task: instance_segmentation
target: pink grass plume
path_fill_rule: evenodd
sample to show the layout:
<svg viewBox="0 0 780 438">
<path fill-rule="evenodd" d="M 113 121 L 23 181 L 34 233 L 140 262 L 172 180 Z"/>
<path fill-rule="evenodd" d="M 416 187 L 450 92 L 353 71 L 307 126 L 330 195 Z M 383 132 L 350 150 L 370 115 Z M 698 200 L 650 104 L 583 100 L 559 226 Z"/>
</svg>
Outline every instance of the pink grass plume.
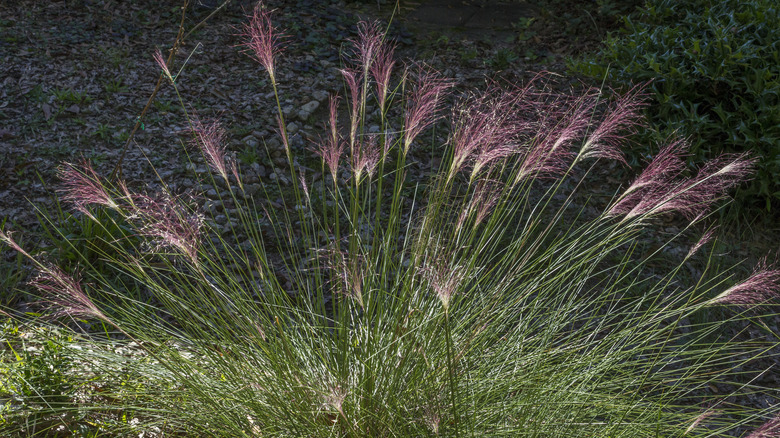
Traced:
<svg viewBox="0 0 780 438">
<path fill-rule="evenodd" d="M 88 161 L 83 160 L 81 164 L 77 165 L 69 163 L 63 163 L 58 169 L 58 176 L 61 181 L 61 186 L 59 190 L 62 196 L 62 200 L 71 203 L 76 209 L 94 220 L 94 217 L 86 207 L 90 205 L 98 205 L 117 210 L 118 205 L 111 196 L 101 182 L 99 177 Z"/>
<path fill-rule="evenodd" d="M 155 61 L 161 69 L 166 77 L 173 83 L 174 79 L 160 50 L 156 49 L 153 55 Z"/>
<path fill-rule="evenodd" d="M 729 190 L 747 179 L 754 168 L 755 160 L 744 154 L 738 155 L 723 155 L 710 161 L 693 177 L 684 177 L 685 164 L 682 158 L 687 146 L 683 140 L 677 140 L 662 149 L 654 159 L 608 210 L 607 216 L 615 216 L 625 214 L 627 219 L 637 217 L 656 215 L 668 212 L 677 212 L 690 219 L 698 217 L 708 211 L 715 202 L 726 197 Z"/>
<path fill-rule="evenodd" d="M 195 144 L 199 147 L 205 158 L 209 166 L 223 178 L 227 183 L 228 179 L 228 170 L 225 163 L 226 139 L 226 131 L 216 119 L 204 123 L 195 114 L 192 118 L 192 128 L 195 134 L 196 138 Z"/>
<path fill-rule="evenodd" d="M 447 90 L 453 85 L 451 81 L 442 78 L 438 73 L 428 70 L 424 70 L 419 73 L 408 98 L 404 116 L 404 125 L 403 154 L 407 154 L 412 143 L 417 136 L 439 119 L 438 107 Z"/>
<path fill-rule="evenodd" d="M 166 247 L 175 248 L 188 258 L 193 265 L 199 266 L 198 251 L 203 220 L 202 216 L 188 211 L 181 201 L 167 194 L 159 194 L 154 196 L 133 194 L 134 218 L 141 223 L 140 233 L 152 239 L 159 248 Z"/>
<path fill-rule="evenodd" d="M 605 115 L 587 138 L 578 155 L 578 160 L 590 158 L 604 158 L 616 160 L 626 164 L 621 148 L 627 137 L 635 133 L 643 124 L 642 110 L 647 106 L 647 100 L 644 91 L 644 85 L 640 85 L 618 98 L 614 105 L 608 109 Z"/>
<path fill-rule="evenodd" d="M 283 37 L 274 26 L 271 19 L 271 13 L 262 2 L 258 2 L 254 8 L 248 23 L 244 24 L 241 34 L 245 39 L 243 44 L 250 56 L 259 62 L 267 71 L 273 84 L 276 84 L 275 65 L 275 59 L 280 51 L 281 41 Z"/>
<path fill-rule="evenodd" d="M 780 437 L 780 413 L 773 418 L 768 421 L 747 436 L 746 438 L 776 438 Z"/>
<path fill-rule="evenodd" d="M 68 275 L 55 265 L 42 270 L 35 279 L 30 283 L 44 293 L 43 302 L 47 304 L 53 312 L 52 316 L 56 318 L 66 316 L 77 318 L 91 318 L 98 319 L 113 325 L 109 319 L 96 305 L 84 291 L 77 277 Z"/>
<path fill-rule="evenodd" d="M 764 303 L 780 296 L 780 271 L 775 264 L 771 264 L 767 263 L 766 259 L 762 259 L 754 270 L 750 277 L 724 291 L 716 297 L 710 301 L 710 304 L 729 304 L 749 307 L 753 307 Z"/>
<path fill-rule="evenodd" d="M 336 185 L 338 174 L 338 169 L 340 158 L 344 150 L 344 145 L 341 139 L 338 128 L 338 105 L 339 97 L 336 95 L 331 95 L 329 101 L 329 117 L 328 121 L 329 129 L 329 133 L 328 138 L 324 140 L 320 139 L 314 152 L 321 157 L 323 161 L 328 168 L 334 183 Z"/>
</svg>

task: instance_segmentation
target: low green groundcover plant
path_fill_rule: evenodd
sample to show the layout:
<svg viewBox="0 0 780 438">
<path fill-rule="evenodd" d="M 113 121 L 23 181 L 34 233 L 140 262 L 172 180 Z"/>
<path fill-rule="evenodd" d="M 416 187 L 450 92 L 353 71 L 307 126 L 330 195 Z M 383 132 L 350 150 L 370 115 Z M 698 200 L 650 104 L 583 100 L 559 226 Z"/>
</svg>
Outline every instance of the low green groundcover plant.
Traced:
<svg viewBox="0 0 780 438">
<path fill-rule="evenodd" d="M 290 170 L 252 194 L 236 161 L 226 158 L 225 131 L 218 121 L 189 116 L 195 145 L 210 169 L 204 184 L 220 189 L 226 221 L 207 219 L 200 187 L 181 195 L 160 180 L 160 189 L 141 191 L 120 180 L 103 179 L 87 162 L 63 164 L 61 197 L 81 217 L 98 229 L 85 257 L 74 243 L 75 262 L 65 266 L 29 254 L 10 230 L 0 231 L 0 239 L 37 265 L 36 286 L 48 315 L 93 328 L 88 335 L 68 329 L 37 347 L 13 325 L 4 328 L 2 429 L 7 435 L 296 437 L 525 436 L 533 437 L 720 436 L 754 427 L 751 437 L 778 436 L 777 410 L 738 405 L 739 396 L 777 398 L 777 390 L 756 383 L 766 370 L 750 371 L 749 362 L 770 357 L 776 342 L 732 334 L 763 327 L 761 316 L 771 315 L 780 270 L 766 262 L 741 283 L 713 270 L 711 257 L 700 277 L 687 286 L 678 275 L 695 252 L 708 248 L 708 233 L 664 273 L 646 271 L 653 255 L 638 258 L 639 239 L 662 215 L 679 215 L 691 231 L 730 189 L 747 178 L 756 161 L 745 155 L 722 155 L 706 163 L 696 175 L 685 175 L 685 142 L 671 141 L 629 186 L 604 203 L 586 203 L 576 195 L 602 163 L 623 162 L 622 139 L 640 128 L 641 88 L 609 102 L 595 89 L 564 95 L 548 85 L 552 78 L 543 74 L 523 86 L 491 84 L 484 90 L 461 95 L 446 121 L 447 137 L 420 148 L 431 126 L 444 124 L 441 108 L 454 84 L 421 65 L 396 68 L 392 47 L 377 24 L 362 23 L 343 64 L 346 102 L 332 96 L 326 132 L 311 152 L 295 150 L 288 139 L 284 113 L 279 107 L 278 130 Z M 258 5 L 244 29 L 245 48 L 264 68 L 279 102 L 275 62 L 282 45 L 268 10 Z M 438 154 L 431 162 L 437 171 L 425 182 L 406 177 L 426 149 Z M 159 52 L 154 56 L 173 88 L 178 84 Z M 302 172 L 316 155 L 322 178 Z M 281 194 L 281 201 L 267 199 L 270 192 Z"/>
<path fill-rule="evenodd" d="M 690 139 L 693 160 L 698 164 L 721 153 L 751 151 L 758 159 L 754 181 L 737 198 L 741 201 L 757 202 L 768 210 L 780 200 L 780 8 L 775 0 L 699 0 L 682 2 L 670 0 L 650 0 L 635 15 L 627 17 L 620 33 L 607 39 L 601 52 L 596 56 L 573 64 L 574 70 L 600 80 L 607 79 L 610 83 L 623 85 L 652 80 L 650 87 L 654 96 L 651 120 L 663 131 L 676 131 Z"/>
</svg>

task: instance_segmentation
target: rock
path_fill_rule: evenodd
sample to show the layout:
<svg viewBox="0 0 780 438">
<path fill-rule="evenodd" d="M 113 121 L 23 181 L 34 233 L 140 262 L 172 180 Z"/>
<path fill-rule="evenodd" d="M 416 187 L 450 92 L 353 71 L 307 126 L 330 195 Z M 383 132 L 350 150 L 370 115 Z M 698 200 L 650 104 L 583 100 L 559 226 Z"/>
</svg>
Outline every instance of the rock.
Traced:
<svg viewBox="0 0 780 438">
<path fill-rule="evenodd" d="M 251 168 L 255 175 L 260 178 L 265 178 L 267 174 L 265 167 L 256 162 L 251 164 Z"/>
<path fill-rule="evenodd" d="M 316 100 L 314 100 L 302 106 L 298 113 L 298 116 L 300 120 L 305 122 L 318 107 L 319 107 L 320 103 Z"/>
<path fill-rule="evenodd" d="M 288 135 L 291 135 L 295 133 L 299 130 L 299 126 L 295 123 L 293 122 L 289 122 L 291 123 L 287 124 L 287 131 Z"/>
<path fill-rule="evenodd" d="M 248 184 L 244 186 L 244 191 L 246 195 L 252 196 L 260 192 L 261 188 L 262 188 L 261 184 L 257 183 L 253 183 L 255 184 Z"/>
<path fill-rule="evenodd" d="M 259 143 L 257 139 L 254 135 L 249 135 L 242 139 L 242 142 L 249 146 L 253 148 L 258 147 Z"/>
<path fill-rule="evenodd" d="M 204 207 L 205 210 L 213 214 L 219 212 L 223 211 L 223 206 L 220 202 L 214 201 L 207 201 Z"/>
<path fill-rule="evenodd" d="M 278 138 L 274 137 L 269 138 L 271 139 L 266 140 L 266 144 L 270 150 L 275 151 L 281 148 L 282 147 L 281 142 Z"/>
<path fill-rule="evenodd" d="M 320 103 L 326 101 L 328 98 L 329 94 L 327 91 L 323 90 L 317 90 L 312 93 L 312 97 Z"/>
</svg>

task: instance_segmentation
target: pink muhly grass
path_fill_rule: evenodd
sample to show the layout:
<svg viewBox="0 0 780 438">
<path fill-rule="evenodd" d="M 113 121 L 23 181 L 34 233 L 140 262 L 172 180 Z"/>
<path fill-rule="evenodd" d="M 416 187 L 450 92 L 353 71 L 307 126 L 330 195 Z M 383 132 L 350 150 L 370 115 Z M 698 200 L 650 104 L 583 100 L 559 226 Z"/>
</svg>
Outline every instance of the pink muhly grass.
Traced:
<svg viewBox="0 0 780 438">
<path fill-rule="evenodd" d="M 509 92 L 504 92 L 495 88 L 491 88 L 481 95 L 469 99 L 457 109 L 454 117 L 456 121 L 451 140 L 453 151 L 453 158 L 448 176 L 450 180 L 463 167 L 468 164 L 472 165 L 471 180 L 475 177 L 480 171 L 495 162 L 510 156 L 517 152 L 522 125 L 518 125 L 517 120 L 513 117 L 518 110 L 518 103 L 517 96 Z"/>
<path fill-rule="evenodd" d="M 395 64 L 394 55 L 394 46 L 383 42 L 379 47 L 375 61 L 371 66 L 370 72 L 376 84 L 380 111 L 384 115 L 386 108 L 386 100 L 389 87 L 392 70 Z"/>
<path fill-rule="evenodd" d="M 625 191 L 610 209 L 607 214 L 611 216 L 629 213 L 638 204 L 650 194 L 665 190 L 685 169 L 685 164 L 681 158 L 687 149 L 687 145 L 683 140 L 679 139 L 664 147 L 631 185 Z"/>
<path fill-rule="evenodd" d="M 230 170 L 239 186 L 242 191 L 244 190 L 244 187 L 238 171 L 238 166 L 235 160 L 231 160 L 229 164 Z"/>
<path fill-rule="evenodd" d="M 225 163 L 225 149 L 226 132 L 217 119 L 203 123 L 195 114 L 192 119 L 192 128 L 196 136 L 195 144 L 199 147 L 210 167 L 221 176 L 227 183 L 228 179 L 227 169 Z"/>
<path fill-rule="evenodd" d="M 420 272 L 438 297 L 446 312 L 449 308 L 452 296 L 457 292 L 462 282 L 466 278 L 466 273 L 463 268 L 458 266 L 452 267 L 449 266 L 442 260 L 427 261 L 424 266 L 420 268 Z"/>
<path fill-rule="evenodd" d="M 361 181 L 363 173 L 367 173 L 369 177 L 373 176 L 377 166 L 383 157 L 382 151 L 378 143 L 377 136 L 372 134 L 367 136 L 358 146 L 355 150 L 352 157 L 352 168 L 357 184 Z"/>
<path fill-rule="evenodd" d="M 577 97 L 558 96 L 545 91 L 528 89 L 523 92 L 528 103 L 522 108 L 526 121 L 522 128 L 529 139 L 517 167 L 513 184 L 517 184 L 527 178 L 556 178 L 565 173 L 570 168 L 573 154 L 572 147 L 574 143 L 582 138 L 591 123 L 591 118 L 597 102 L 596 97 L 591 91 Z"/>
<path fill-rule="evenodd" d="M 288 160 L 292 158 L 290 149 L 289 144 L 287 132 L 284 122 L 281 117 L 278 116 L 276 117 L 278 134 L 280 135 Z"/>
<path fill-rule="evenodd" d="M 58 169 L 58 176 L 61 181 L 61 187 L 62 199 L 73 204 L 76 209 L 89 217 L 94 218 L 87 208 L 88 205 L 99 205 L 117 210 L 118 206 L 102 184 L 99 177 L 88 161 L 84 160 L 79 167 L 70 163 L 63 163 Z"/>
<path fill-rule="evenodd" d="M 44 302 L 48 303 L 54 312 L 52 316 L 56 318 L 63 316 L 68 316 L 76 318 L 95 318 L 111 324 L 107 316 L 101 311 L 83 290 L 81 285 L 77 278 L 69 275 L 56 266 L 51 266 L 41 271 L 31 284 L 45 294 Z"/>
<path fill-rule="evenodd" d="M 408 98 L 404 116 L 404 156 L 408 153 L 410 147 L 415 138 L 428 127 L 437 121 L 440 116 L 438 113 L 438 106 L 445 92 L 452 86 L 452 82 L 441 78 L 439 74 L 428 70 L 420 72 Z"/>
<path fill-rule="evenodd" d="M 487 218 L 500 198 L 501 193 L 503 186 L 500 182 L 491 180 L 481 180 L 477 185 L 471 199 L 460 215 L 455 229 L 459 229 L 471 214 L 475 214 L 475 218 L 473 226 L 476 227 Z"/>
<path fill-rule="evenodd" d="M 330 132 L 327 140 L 319 142 L 317 148 L 314 152 L 321 157 L 323 161 L 327 166 L 335 184 L 337 180 L 339 161 L 344 149 L 344 145 L 339 134 L 337 125 L 338 113 L 338 96 L 332 95 L 329 101 L 329 123 Z"/>
<path fill-rule="evenodd" d="M 337 282 L 337 292 L 342 292 L 347 296 L 353 299 L 362 307 L 364 306 L 363 299 L 363 281 L 365 277 L 364 258 L 359 255 L 351 254 L 338 250 L 336 244 L 330 244 L 333 245 L 320 251 L 323 255 L 324 259 L 324 266 L 332 271 L 333 276 L 333 280 Z"/>
<path fill-rule="evenodd" d="M 37 263 L 36 259 L 34 258 L 21 247 L 12 237 L 10 232 L 5 232 L 0 229 L 0 241 L 4 242 L 14 250 L 18 252 L 28 259 L 32 261 Z"/>
<path fill-rule="evenodd" d="M 340 71 L 346 83 L 350 93 L 351 113 L 350 135 L 349 142 L 351 154 L 354 153 L 354 149 L 357 139 L 357 131 L 360 124 L 360 108 L 363 97 L 359 84 L 360 80 L 357 71 L 350 69 L 341 69 Z"/>
<path fill-rule="evenodd" d="M 696 243 L 692 245 L 685 257 L 687 259 L 694 255 L 700 249 L 709 242 L 713 240 L 717 227 L 713 227 L 706 231 Z"/>
<path fill-rule="evenodd" d="M 157 196 L 139 195 L 133 195 L 134 216 L 140 220 L 142 225 L 141 234 L 153 239 L 158 247 L 169 247 L 176 248 L 189 258 L 193 265 L 198 266 L 198 249 L 200 241 L 200 233 L 203 222 L 202 216 L 188 212 L 179 200 L 166 194 Z"/>
<path fill-rule="evenodd" d="M 385 35 L 380 29 L 378 22 L 370 22 L 362 21 L 358 23 L 358 39 L 351 41 L 357 52 L 359 63 L 363 70 L 363 74 L 367 75 L 378 55 L 381 49 Z"/>
<path fill-rule="evenodd" d="M 259 62 L 268 72 L 273 84 L 276 84 L 275 77 L 274 60 L 280 49 L 281 41 L 283 37 L 274 26 L 271 20 L 271 12 L 264 6 L 263 2 L 258 2 L 254 8 L 248 23 L 244 24 L 243 28 L 240 34 L 245 38 L 245 42 L 242 44 L 253 58 Z"/>
<path fill-rule="evenodd" d="M 311 204 L 310 194 L 306 180 L 305 175 L 302 171 L 299 177 L 299 181 L 301 185 L 301 187 L 306 198 L 308 203 Z"/>
<path fill-rule="evenodd" d="M 534 139 L 529 147 L 524 153 L 514 179 L 513 185 L 517 184 L 521 181 L 529 177 L 538 178 L 554 178 L 564 173 L 569 168 L 569 159 L 571 155 L 570 151 L 565 147 L 560 147 L 562 143 L 558 143 L 555 141 L 549 141 L 550 138 L 558 139 L 567 134 L 561 133 L 560 135 L 541 139 Z"/>
<path fill-rule="evenodd" d="M 609 215 L 625 213 L 627 218 L 675 211 L 688 218 L 694 218 L 702 215 L 716 202 L 726 197 L 728 190 L 746 180 L 752 171 L 755 161 L 744 155 L 725 155 L 708 162 L 695 177 L 680 180 L 674 177 L 681 175 L 684 164 L 680 160 L 679 164 L 671 163 L 672 171 L 653 164 L 640 177 L 624 194 L 621 198 L 609 211 Z"/>
<path fill-rule="evenodd" d="M 378 22 L 366 23 L 368 22 L 362 22 L 358 24 L 358 39 L 353 42 L 359 58 L 359 64 L 363 70 L 363 80 L 367 79 L 369 72 L 376 84 L 380 110 L 384 115 L 387 92 L 389 87 L 389 79 L 395 62 L 393 58 L 394 54 L 394 46 L 385 41 L 386 36 L 380 27 Z"/>
<path fill-rule="evenodd" d="M 637 86 L 626 94 L 621 96 L 607 112 L 599 124 L 587 138 L 579 153 L 578 159 L 595 158 L 604 158 L 616 160 L 626 164 L 625 159 L 621 151 L 621 147 L 627 136 L 635 133 L 642 124 L 643 119 L 642 111 L 647 105 L 646 95 L 644 93 L 644 86 Z"/>
<path fill-rule="evenodd" d="M 712 300 L 710 304 L 730 304 L 744 306 L 753 306 L 762 304 L 776 297 L 780 296 L 780 269 L 773 265 L 768 264 L 765 258 L 757 266 L 750 277 L 743 281 L 727 289 Z"/>
<path fill-rule="evenodd" d="M 153 55 L 155 61 L 162 70 L 166 77 L 172 82 L 174 82 L 174 78 L 173 78 L 165 60 L 160 50 L 156 49 Z"/>
<path fill-rule="evenodd" d="M 708 418 L 717 415 L 721 412 L 715 408 L 721 403 L 719 402 L 711 406 L 705 410 L 695 418 L 691 425 L 685 431 L 684 435 L 686 435 L 695 429 L 703 422 Z"/>
<path fill-rule="evenodd" d="M 780 437 L 780 414 L 765 423 L 746 437 L 747 438 L 775 438 Z"/>
</svg>

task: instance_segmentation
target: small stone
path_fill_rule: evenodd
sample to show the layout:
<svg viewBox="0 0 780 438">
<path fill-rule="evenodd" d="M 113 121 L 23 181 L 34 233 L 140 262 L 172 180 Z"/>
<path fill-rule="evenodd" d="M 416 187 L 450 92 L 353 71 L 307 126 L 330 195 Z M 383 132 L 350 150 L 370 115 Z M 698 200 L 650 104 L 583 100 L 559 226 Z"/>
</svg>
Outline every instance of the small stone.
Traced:
<svg viewBox="0 0 780 438">
<path fill-rule="evenodd" d="M 209 199 L 217 199 L 219 195 L 218 194 L 217 190 L 213 188 L 209 189 L 208 189 L 205 194 Z"/>
<path fill-rule="evenodd" d="M 269 138 L 271 139 L 266 140 L 266 144 L 270 150 L 277 150 L 282 147 L 281 146 L 281 141 L 277 138 L 275 137 Z"/>
<path fill-rule="evenodd" d="M 370 134 L 371 133 L 376 133 L 380 132 L 380 127 L 377 125 L 371 125 L 368 130 Z"/>
<path fill-rule="evenodd" d="M 219 214 L 214 217 L 215 224 L 216 223 L 221 225 L 227 223 L 227 216 L 224 214 Z"/>
<path fill-rule="evenodd" d="M 288 134 L 293 134 L 297 132 L 299 128 L 299 127 L 296 123 L 292 122 L 287 125 L 287 130 Z"/>
<path fill-rule="evenodd" d="M 221 212 L 223 209 L 223 205 L 220 203 L 216 201 L 210 200 L 209 202 L 208 200 L 204 206 L 205 210 L 211 213 Z"/>
<path fill-rule="evenodd" d="M 253 135 L 249 135 L 242 139 L 243 143 L 253 148 L 257 147 L 259 144 L 258 140 Z"/>
<path fill-rule="evenodd" d="M 253 163 L 252 169 L 259 178 L 265 178 L 267 174 L 266 169 L 266 168 L 258 163 Z"/>
<path fill-rule="evenodd" d="M 312 93 L 312 96 L 315 100 L 319 102 L 323 102 L 328 99 L 329 95 L 327 91 L 323 90 L 317 90 Z"/>
<path fill-rule="evenodd" d="M 320 103 L 316 100 L 314 100 L 302 106 L 298 113 L 299 120 L 305 121 L 309 118 L 314 111 L 319 107 Z"/>
<path fill-rule="evenodd" d="M 244 186 L 244 191 L 247 195 L 252 196 L 256 194 L 261 190 L 262 186 L 258 183 L 253 183 L 255 184 L 248 184 Z"/>
</svg>

